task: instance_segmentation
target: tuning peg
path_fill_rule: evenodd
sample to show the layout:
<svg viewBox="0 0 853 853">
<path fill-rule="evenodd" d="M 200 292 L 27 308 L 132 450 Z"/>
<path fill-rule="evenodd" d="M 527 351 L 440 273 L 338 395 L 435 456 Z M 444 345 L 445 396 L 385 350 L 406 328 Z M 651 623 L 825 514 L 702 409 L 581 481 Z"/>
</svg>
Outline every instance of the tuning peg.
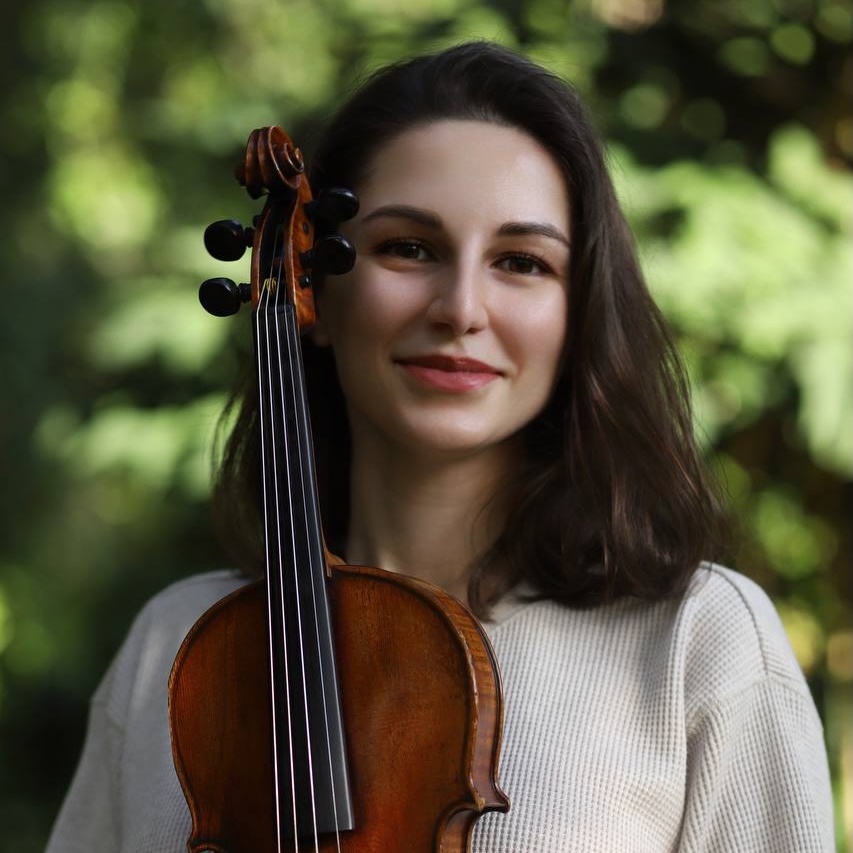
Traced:
<svg viewBox="0 0 853 853">
<path fill-rule="evenodd" d="M 248 283 L 238 285 L 232 280 L 225 278 L 214 278 L 204 281 L 201 285 L 199 291 L 199 300 L 206 311 L 213 315 L 222 317 L 236 314 L 243 302 L 247 302 L 251 297 L 251 287 Z"/>
<path fill-rule="evenodd" d="M 243 227 L 241 223 L 235 220 L 220 220 L 209 225 L 204 231 L 204 243 L 207 250 L 214 258 L 224 261 L 238 260 L 245 252 L 246 247 L 252 245 L 253 235 L 252 229 Z"/>
<path fill-rule="evenodd" d="M 321 272 L 338 275 L 348 272 L 353 268 L 356 258 L 356 250 L 346 238 L 339 234 L 331 234 L 317 240 L 313 249 L 301 254 L 299 259 L 305 268 L 316 268 Z"/>
<path fill-rule="evenodd" d="M 327 226 L 336 227 L 340 222 L 348 220 L 355 216 L 359 208 L 359 200 L 355 193 L 348 189 L 342 188 L 330 188 L 321 191 L 316 199 L 306 205 L 306 211 L 315 223 Z"/>
</svg>

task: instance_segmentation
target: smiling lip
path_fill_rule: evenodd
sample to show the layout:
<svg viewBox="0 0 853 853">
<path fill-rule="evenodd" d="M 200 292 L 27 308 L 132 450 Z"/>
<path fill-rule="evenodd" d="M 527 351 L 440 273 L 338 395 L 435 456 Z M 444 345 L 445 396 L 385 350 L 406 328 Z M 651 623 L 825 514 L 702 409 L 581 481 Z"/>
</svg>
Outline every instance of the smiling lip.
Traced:
<svg viewBox="0 0 853 853">
<path fill-rule="evenodd" d="M 493 366 L 470 358 L 433 354 L 395 360 L 409 376 L 429 387 L 440 390 L 459 393 L 475 390 L 499 378 L 501 372 Z"/>
</svg>

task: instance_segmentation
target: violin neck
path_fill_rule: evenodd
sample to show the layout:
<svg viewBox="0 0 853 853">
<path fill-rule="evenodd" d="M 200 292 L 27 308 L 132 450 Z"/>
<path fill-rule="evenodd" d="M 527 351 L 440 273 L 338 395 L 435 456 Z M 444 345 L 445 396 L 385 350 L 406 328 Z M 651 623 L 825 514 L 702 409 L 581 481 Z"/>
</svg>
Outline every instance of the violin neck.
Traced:
<svg viewBox="0 0 853 853">
<path fill-rule="evenodd" d="M 259 381 L 262 479 L 276 769 L 282 827 L 302 836 L 353 827 L 350 787 L 347 777 L 344 738 L 326 582 L 327 577 L 299 335 L 293 305 L 259 308 L 253 317 Z"/>
</svg>

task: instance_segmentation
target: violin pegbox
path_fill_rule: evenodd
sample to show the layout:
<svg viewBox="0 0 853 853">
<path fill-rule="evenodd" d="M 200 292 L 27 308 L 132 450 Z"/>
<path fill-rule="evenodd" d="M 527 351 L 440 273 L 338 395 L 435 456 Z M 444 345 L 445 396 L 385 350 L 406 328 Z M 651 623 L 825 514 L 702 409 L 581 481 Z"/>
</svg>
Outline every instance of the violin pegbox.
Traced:
<svg viewBox="0 0 853 853">
<path fill-rule="evenodd" d="M 268 197 L 263 210 L 253 221 L 254 228 L 246 228 L 235 220 L 219 220 L 205 230 L 205 245 L 212 257 L 227 261 L 240 259 L 248 246 L 252 246 L 251 283 L 238 285 L 229 279 L 216 278 L 205 281 L 198 292 L 201 303 L 212 315 L 223 316 L 236 313 L 242 303 L 251 300 L 257 310 L 280 310 L 287 304 L 294 305 L 300 329 L 305 329 L 315 321 L 311 274 L 344 274 L 354 267 L 356 252 L 351 243 L 336 231 L 339 223 L 356 216 L 359 200 L 351 190 L 340 188 L 326 189 L 314 200 L 304 169 L 302 153 L 282 129 L 274 126 L 255 130 L 250 135 L 243 161 L 236 170 L 236 177 L 252 198 Z"/>
</svg>

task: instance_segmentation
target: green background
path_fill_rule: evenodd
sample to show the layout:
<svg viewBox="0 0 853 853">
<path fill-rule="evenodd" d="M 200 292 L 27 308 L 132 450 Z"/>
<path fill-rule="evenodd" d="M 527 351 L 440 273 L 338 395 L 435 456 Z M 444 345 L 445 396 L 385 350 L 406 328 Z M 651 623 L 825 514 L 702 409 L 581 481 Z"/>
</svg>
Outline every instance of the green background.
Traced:
<svg viewBox="0 0 853 853">
<path fill-rule="evenodd" d="M 142 601 L 175 578 L 226 564 L 208 520 L 212 431 L 248 335 L 248 316 L 220 322 L 206 315 L 195 301 L 198 282 L 213 275 L 245 276 L 204 253 L 200 237 L 207 222 L 227 216 L 250 220 L 254 207 L 230 176 L 251 128 L 279 122 L 309 151 L 317 129 L 360 74 L 389 60 L 479 36 L 517 47 L 574 82 L 586 97 L 609 144 L 613 173 L 635 229 L 651 287 L 676 330 L 693 377 L 700 439 L 725 482 L 743 530 L 733 565 L 764 585 L 777 604 L 825 724 L 836 798 L 838 851 L 849 851 L 853 789 L 851 579 L 851 258 L 851 10 L 847 0 L 514 0 L 475 3 L 462 0 L 209 0 L 205 2 L 32 0 L 4 10 L 2 68 L 3 167 L 0 256 L 5 268 L 0 329 L 2 343 L 0 569 L 0 810 L 4 849 L 25 853 L 41 850 L 81 747 L 88 698 Z"/>
</svg>

